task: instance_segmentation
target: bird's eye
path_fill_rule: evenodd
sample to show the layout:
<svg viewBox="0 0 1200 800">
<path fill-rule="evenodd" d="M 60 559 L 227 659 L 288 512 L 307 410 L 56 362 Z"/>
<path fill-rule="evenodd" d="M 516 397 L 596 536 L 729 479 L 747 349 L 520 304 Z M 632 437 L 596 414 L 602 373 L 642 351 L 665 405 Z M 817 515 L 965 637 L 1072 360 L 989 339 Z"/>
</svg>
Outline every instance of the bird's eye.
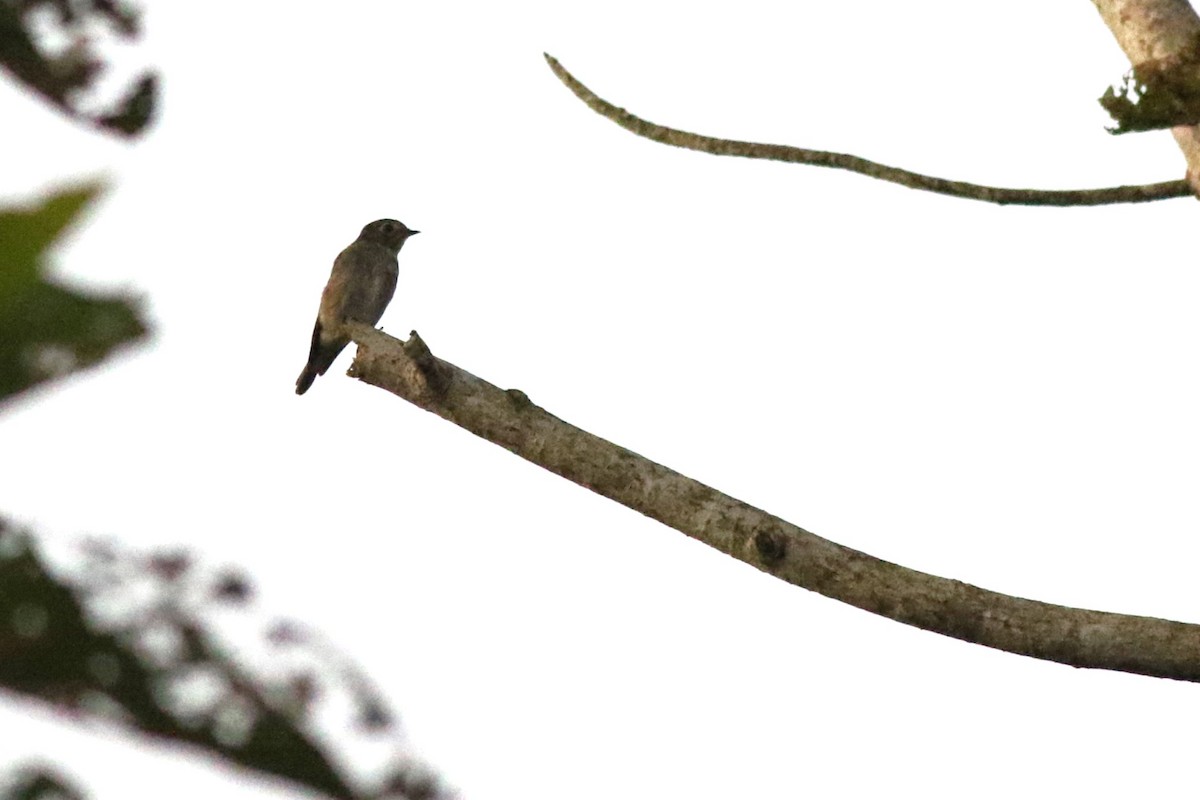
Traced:
<svg viewBox="0 0 1200 800">
<path fill-rule="evenodd" d="M 394 225 L 390 222 L 384 222 L 381 227 L 381 231 L 385 233 L 391 233 L 394 229 Z"/>
</svg>

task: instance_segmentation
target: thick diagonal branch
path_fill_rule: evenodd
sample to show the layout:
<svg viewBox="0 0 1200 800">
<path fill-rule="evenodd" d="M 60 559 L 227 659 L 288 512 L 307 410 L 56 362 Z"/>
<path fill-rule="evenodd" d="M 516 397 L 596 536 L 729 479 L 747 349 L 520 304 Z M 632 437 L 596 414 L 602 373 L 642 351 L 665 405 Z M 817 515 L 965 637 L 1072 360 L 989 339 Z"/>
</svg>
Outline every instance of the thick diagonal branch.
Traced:
<svg viewBox="0 0 1200 800">
<path fill-rule="evenodd" d="M 855 155 L 781 145 L 721 139 L 659 125 L 640 118 L 596 95 L 572 75 L 552 56 L 545 54 L 545 58 L 555 74 L 573 93 L 593 110 L 637 135 L 665 144 L 712 154 L 744 157 L 843 169 L 915 189 L 1004 205 L 1061 206 L 1090 206 L 1123 203 L 1138 203 L 1191 195 L 1191 190 L 1186 180 L 1081 190 L 1046 190 L 994 187 L 924 175 L 899 168 L 880 164 Z"/>
<path fill-rule="evenodd" d="M 782 580 L 906 624 L 997 649 L 1079 667 L 1107 669 L 1200 682 L 1200 625 L 1065 607 L 1009 596 L 902 567 L 832 542 L 562 421 L 533 403 L 522 391 L 503 390 L 432 355 L 415 333 L 404 343 L 366 325 L 352 323 L 348 329 L 359 346 L 350 374 L 409 401 L 552 472 L 656 520 Z"/>
<path fill-rule="evenodd" d="M 1200 17 L 1187 0 L 1093 0 L 1093 3 L 1125 54 L 1134 66 L 1151 62 L 1166 62 L 1194 50 L 1200 37 Z M 1200 126 L 1179 126 L 1172 129 L 1172 133 L 1188 164 L 1187 179 L 1194 193 L 1200 197 Z"/>
</svg>

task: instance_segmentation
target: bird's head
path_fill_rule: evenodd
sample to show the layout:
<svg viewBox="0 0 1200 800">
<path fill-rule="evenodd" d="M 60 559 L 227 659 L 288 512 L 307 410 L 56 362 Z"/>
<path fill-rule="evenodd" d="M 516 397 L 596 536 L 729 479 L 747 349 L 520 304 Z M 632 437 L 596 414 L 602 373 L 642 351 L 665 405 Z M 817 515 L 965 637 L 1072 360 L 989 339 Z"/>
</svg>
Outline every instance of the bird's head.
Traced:
<svg viewBox="0 0 1200 800">
<path fill-rule="evenodd" d="M 361 231 L 359 239 L 379 243 L 394 251 L 398 252 L 405 241 L 411 236 L 420 232 L 409 229 L 401 222 L 391 219 L 380 219 L 367 224 Z"/>
</svg>

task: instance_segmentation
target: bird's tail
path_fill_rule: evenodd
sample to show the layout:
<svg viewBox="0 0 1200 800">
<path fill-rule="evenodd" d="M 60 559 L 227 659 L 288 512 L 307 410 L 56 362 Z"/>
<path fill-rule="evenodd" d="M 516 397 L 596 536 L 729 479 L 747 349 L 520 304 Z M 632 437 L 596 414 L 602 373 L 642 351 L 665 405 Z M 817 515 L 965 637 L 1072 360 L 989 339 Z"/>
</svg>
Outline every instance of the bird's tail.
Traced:
<svg viewBox="0 0 1200 800">
<path fill-rule="evenodd" d="M 311 365 L 306 365 L 296 382 L 296 388 L 295 390 L 297 395 L 303 395 L 311 386 L 318 374 L 311 368 Z"/>
<path fill-rule="evenodd" d="M 327 340 L 322 338 L 322 328 L 319 320 L 314 327 L 308 361 L 296 381 L 296 394 L 301 395 L 307 391 L 318 376 L 324 374 L 340 352 L 346 345 L 348 341 L 339 339 Z"/>
</svg>

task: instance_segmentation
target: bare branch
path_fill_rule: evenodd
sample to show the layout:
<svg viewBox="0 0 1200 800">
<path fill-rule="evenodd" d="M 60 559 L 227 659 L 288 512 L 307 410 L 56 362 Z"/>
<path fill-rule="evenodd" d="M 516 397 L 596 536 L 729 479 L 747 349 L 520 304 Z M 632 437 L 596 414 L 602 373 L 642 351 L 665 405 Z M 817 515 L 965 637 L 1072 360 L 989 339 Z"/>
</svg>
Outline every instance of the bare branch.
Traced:
<svg viewBox="0 0 1200 800">
<path fill-rule="evenodd" d="M 1058 206 L 1091 206 L 1121 203 L 1138 203 L 1187 196 L 1193 193 L 1185 180 L 1081 190 L 1046 190 L 993 187 L 929 176 L 877 163 L 854 155 L 780 145 L 721 139 L 659 125 L 640 118 L 600 98 L 573 76 L 551 55 L 543 54 L 555 75 L 578 97 L 593 110 L 637 135 L 665 144 L 712 154 L 778 161 L 849 170 L 874 178 L 925 191 L 1005 205 Z"/>
<path fill-rule="evenodd" d="M 346 328 L 359 347 L 349 374 L 417 405 L 552 472 L 656 520 L 782 580 L 905 624 L 1000 650 L 1079 667 L 1105 669 L 1200 682 L 1200 625 L 1065 607 L 1004 595 L 956 581 L 915 571 L 829 541 L 560 420 L 534 404 L 521 390 L 504 390 L 431 355 L 415 332 L 404 343 L 366 325 L 351 322 Z"/>
</svg>

